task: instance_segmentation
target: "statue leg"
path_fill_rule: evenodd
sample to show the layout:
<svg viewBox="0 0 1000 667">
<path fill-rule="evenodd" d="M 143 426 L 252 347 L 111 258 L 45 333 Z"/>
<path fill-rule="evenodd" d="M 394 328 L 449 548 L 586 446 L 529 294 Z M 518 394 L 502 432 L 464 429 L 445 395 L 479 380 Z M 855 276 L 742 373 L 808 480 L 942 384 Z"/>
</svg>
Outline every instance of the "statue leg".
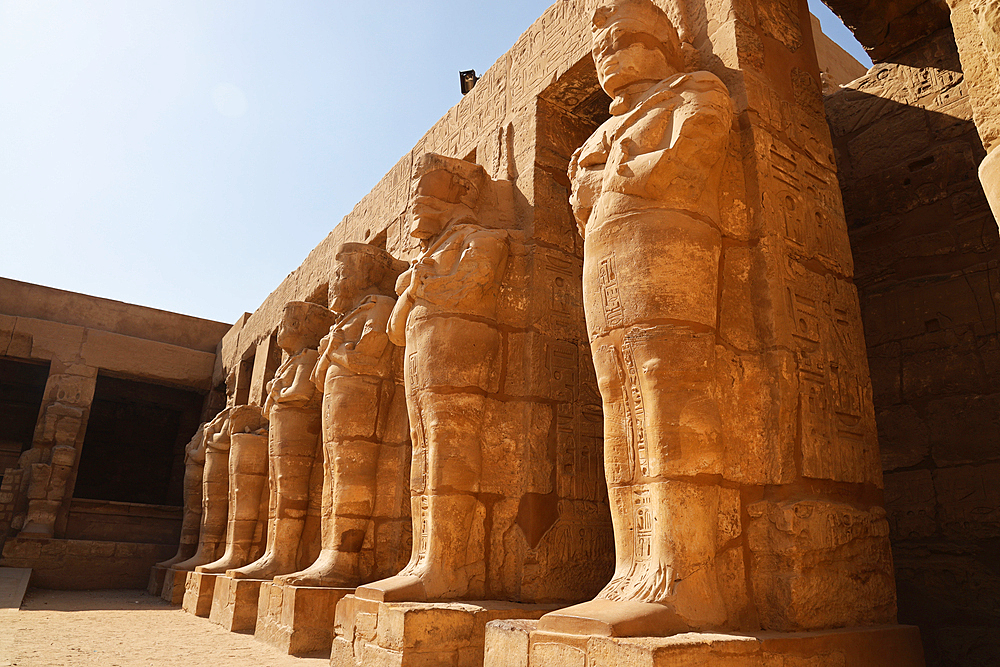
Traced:
<svg viewBox="0 0 1000 667">
<path fill-rule="evenodd" d="M 184 488 L 184 512 L 181 529 L 179 547 L 176 555 L 170 559 L 156 564 L 161 567 L 170 567 L 180 563 L 192 557 L 198 549 L 202 510 L 202 491 L 204 464 L 189 462 L 185 465 Z"/>
<path fill-rule="evenodd" d="M 357 588 L 359 597 L 387 601 L 402 600 L 406 601 L 480 598 L 486 594 L 485 577 L 484 509 L 477 496 L 481 473 L 481 434 L 486 398 L 479 394 L 457 393 L 438 394 L 432 391 L 420 391 L 412 398 L 411 425 L 415 430 L 413 463 L 411 469 L 411 506 L 413 525 L 413 549 L 410 562 L 398 575 Z"/>
<path fill-rule="evenodd" d="M 206 448 L 205 463 L 203 474 L 201 525 L 198 548 L 194 556 L 185 561 L 174 565 L 174 569 L 184 571 L 193 571 L 196 567 L 205 565 L 217 559 L 226 540 L 227 521 L 229 502 L 229 450 L 221 450 Z"/>
<path fill-rule="evenodd" d="M 377 464 L 379 449 L 376 426 L 380 411 L 380 390 L 382 381 L 371 376 L 329 376 L 325 385 L 323 412 L 324 491 L 321 531 L 321 550 L 315 561 L 304 570 L 279 577 L 281 583 L 300 586 L 356 586 L 362 575 L 359 568 L 360 553 L 370 526 L 375 501 Z"/>
<path fill-rule="evenodd" d="M 228 526 L 226 540 L 226 549 L 222 557 L 211 563 L 197 567 L 197 572 L 220 573 L 245 565 L 250 558 L 251 549 L 260 516 L 263 493 L 267 483 L 267 437 L 235 432 L 231 437 L 229 468 L 230 476 Z"/>
<path fill-rule="evenodd" d="M 359 564 L 360 553 L 370 526 L 374 506 L 378 451 L 378 444 L 365 440 L 333 441 L 325 444 L 325 461 L 331 476 L 329 508 L 322 525 L 322 548 L 316 561 L 306 570 L 281 577 L 281 583 L 300 586 L 356 586 L 361 575 Z"/>
<path fill-rule="evenodd" d="M 320 428 L 319 412 L 279 407 L 272 410 L 268 445 L 271 494 L 271 507 L 267 531 L 267 544 L 264 554 L 254 562 L 233 571 L 233 578 L 270 579 L 296 570 L 296 561 L 309 503 L 309 485 Z"/>
</svg>

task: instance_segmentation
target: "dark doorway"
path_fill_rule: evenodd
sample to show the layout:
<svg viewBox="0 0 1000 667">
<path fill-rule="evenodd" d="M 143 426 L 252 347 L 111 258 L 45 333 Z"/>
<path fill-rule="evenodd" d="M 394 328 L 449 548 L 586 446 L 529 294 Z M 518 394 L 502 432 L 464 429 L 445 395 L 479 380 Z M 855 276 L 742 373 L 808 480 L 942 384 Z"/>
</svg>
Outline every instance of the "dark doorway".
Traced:
<svg viewBox="0 0 1000 667">
<path fill-rule="evenodd" d="M 196 392 L 99 375 L 84 441 L 74 494 L 75 498 L 164 505 L 183 505 L 182 488 L 184 468 L 184 447 L 196 430 L 204 396 Z"/>
<path fill-rule="evenodd" d="M 0 476 L 7 467 L 15 467 L 21 452 L 30 448 L 44 393 L 49 371 L 49 363 L 36 363 L 0 357 Z"/>
</svg>

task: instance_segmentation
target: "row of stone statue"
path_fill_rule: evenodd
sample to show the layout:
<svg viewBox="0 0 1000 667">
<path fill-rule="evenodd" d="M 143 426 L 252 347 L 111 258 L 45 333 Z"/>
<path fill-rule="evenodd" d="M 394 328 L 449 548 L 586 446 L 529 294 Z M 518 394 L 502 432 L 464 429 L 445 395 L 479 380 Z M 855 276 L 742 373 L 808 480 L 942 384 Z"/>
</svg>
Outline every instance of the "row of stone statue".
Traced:
<svg viewBox="0 0 1000 667">
<path fill-rule="evenodd" d="M 193 513 L 185 528 L 185 543 L 172 566 L 301 585 L 352 586 L 377 577 L 360 571 L 358 554 L 369 539 L 377 494 L 397 483 L 405 488 L 405 463 L 410 460 L 411 557 L 401 573 L 358 587 L 357 597 L 383 601 L 480 599 L 486 594 L 483 533 L 473 529 L 482 472 L 481 432 L 490 371 L 501 347 L 496 305 L 514 235 L 482 223 L 492 182 L 481 166 L 428 153 L 415 162 L 409 210 L 412 234 L 421 244 L 420 256 L 406 268 L 379 248 L 349 243 L 339 251 L 329 309 L 308 303 L 287 304 L 277 341 L 288 357 L 271 384 L 263 411 L 250 406 L 228 407 L 191 443 L 189 501 L 193 508 L 199 487 L 204 495 L 197 554 Z M 546 616 L 538 627 L 547 631 L 656 635 L 699 629 L 755 626 L 731 602 L 748 587 L 740 527 L 740 494 L 721 480 L 724 443 L 715 358 L 722 251 L 719 192 L 733 124 L 733 106 L 726 85 L 709 71 L 687 71 L 678 33 L 664 12 L 649 0 L 612 0 L 600 3 L 592 18 L 593 52 L 598 80 L 611 98 L 611 117 L 576 151 L 569 166 L 572 208 L 584 239 L 583 298 L 589 339 L 604 411 L 604 461 L 616 551 L 614 576 L 596 599 Z M 412 457 L 399 466 L 396 479 L 377 480 L 379 451 L 412 442 Z M 301 551 L 312 507 L 320 516 L 321 549 L 305 564 Z M 403 347 L 403 390 L 410 437 L 392 370 L 393 345 Z M 264 497 L 271 497 L 263 556 L 252 551 Z M 325 481 L 320 495 L 312 461 L 321 431 Z M 228 490 L 228 538 L 223 520 Z M 203 483 L 196 471 L 204 459 Z"/>
<path fill-rule="evenodd" d="M 421 242 L 421 256 L 409 266 L 373 245 L 349 242 L 338 249 L 329 294 L 329 307 L 296 300 L 285 305 L 276 339 L 285 359 L 268 385 L 265 405 L 230 405 L 199 430 L 186 449 L 185 510 L 180 549 L 175 557 L 159 565 L 182 571 L 226 573 L 233 578 L 272 580 L 291 585 L 355 587 L 380 570 L 361 563 L 362 546 L 372 541 L 379 494 L 398 499 L 408 486 L 412 495 L 410 512 L 425 530 L 417 531 L 411 561 L 402 574 L 381 583 L 390 598 L 421 599 L 460 598 L 483 590 L 484 573 L 474 571 L 482 562 L 483 544 L 466 547 L 479 486 L 480 457 L 476 443 L 485 392 L 481 390 L 498 351 L 500 337 L 495 324 L 498 291 L 509 253 L 509 232 L 478 225 L 477 206 L 490 180 L 481 166 L 428 153 L 420 160 L 415 173 L 411 233 Z M 380 566 L 406 550 L 406 530 L 398 532 Z M 400 348 L 406 348 L 405 399 L 394 369 L 402 357 Z M 408 523 L 402 506 L 382 512 Z M 412 431 L 413 478 L 407 479 Z"/>
</svg>

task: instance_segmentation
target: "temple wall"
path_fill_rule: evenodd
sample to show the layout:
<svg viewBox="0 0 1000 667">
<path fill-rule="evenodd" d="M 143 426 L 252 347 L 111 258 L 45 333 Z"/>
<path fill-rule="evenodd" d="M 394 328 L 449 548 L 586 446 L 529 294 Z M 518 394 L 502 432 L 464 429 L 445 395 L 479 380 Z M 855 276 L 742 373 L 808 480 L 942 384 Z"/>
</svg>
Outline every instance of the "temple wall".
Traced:
<svg viewBox="0 0 1000 667">
<path fill-rule="evenodd" d="M 1000 334 L 997 314 L 1000 301 L 1000 248 L 997 228 L 976 172 L 985 154 L 973 120 L 973 112 L 951 30 L 945 29 L 886 63 L 878 63 L 867 75 L 826 100 L 850 232 L 872 378 L 898 591 L 900 622 L 920 625 L 929 664 L 988 664 L 1000 659 L 996 600 L 1000 598 L 1000 574 L 997 570 L 995 543 L 1000 534 L 1000 495 L 996 481 L 1000 472 Z"/>
<path fill-rule="evenodd" d="M 219 342 L 230 327 L 222 323 L 0 278 L 0 356 L 10 368 L 22 367 L 37 368 L 40 375 L 37 421 L 13 442 L 4 441 L 4 463 L 20 469 L 7 474 L 0 500 L 0 543 L 23 528 L 32 517 L 41 518 L 50 541 L 7 539 L 3 565 L 32 567 L 34 562 L 50 564 L 46 582 L 71 582 L 87 569 L 87 563 L 70 558 L 91 547 L 65 546 L 80 541 L 101 541 L 100 556 L 123 555 L 118 565 L 132 572 L 148 571 L 150 559 L 163 550 L 155 546 L 173 542 L 179 529 L 179 516 L 168 507 L 96 501 L 73 505 L 73 497 L 100 376 L 150 389 L 139 400 L 154 400 L 157 392 L 183 397 L 190 424 L 178 424 L 177 429 L 194 428 L 204 399 L 209 396 Z M 88 459 L 91 479 L 102 485 L 103 452 Z M 18 402 L 18 384 L 4 377 L 5 401 Z M 156 519 L 137 533 L 127 526 L 152 516 Z M 108 443 L 141 448 L 142 439 L 122 443 L 112 434 Z M 145 540 L 155 545 L 117 547 L 119 541 L 134 543 Z M 174 475 L 168 463 L 165 470 L 156 470 L 161 479 Z M 103 571 L 112 572 L 114 560 L 102 564 Z M 180 435 L 186 442 L 191 433 Z"/>
</svg>

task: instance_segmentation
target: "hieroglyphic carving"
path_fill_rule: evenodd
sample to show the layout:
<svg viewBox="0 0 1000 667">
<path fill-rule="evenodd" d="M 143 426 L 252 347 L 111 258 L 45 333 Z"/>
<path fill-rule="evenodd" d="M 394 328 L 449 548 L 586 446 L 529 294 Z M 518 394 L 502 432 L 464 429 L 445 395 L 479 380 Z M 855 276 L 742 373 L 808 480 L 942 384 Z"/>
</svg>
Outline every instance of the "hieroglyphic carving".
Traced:
<svg viewBox="0 0 1000 667">
<path fill-rule="evenodd" d="M 761 142 L 762 162 L 768 166 L 763 205 L 782 222 L 782 232 L 792 254 L 804 258 L 817 258 L 832 271 L 844 277 L 853 274 L 853 263 L 847 234 L 841 216 L 834 214 L 840 207 L 840 190 L 835 176 L 812 160 L 775 138 L 762 135 L 757 138 Z"/>
<path fill-rule="evenodd" d="M 799 420 L 803 458 L 804 476 L 842 481 L 880 483 L 881 479 L 866 360 L 857 353 L 863 349 L 856 296 L 853 286 L 833 276 L 813 273 L 791 258 L 786 258 L 783 272 L 789 319 L 793 324 L 789 342 L 796 355 L 799 390 Z"/>
</svg>

